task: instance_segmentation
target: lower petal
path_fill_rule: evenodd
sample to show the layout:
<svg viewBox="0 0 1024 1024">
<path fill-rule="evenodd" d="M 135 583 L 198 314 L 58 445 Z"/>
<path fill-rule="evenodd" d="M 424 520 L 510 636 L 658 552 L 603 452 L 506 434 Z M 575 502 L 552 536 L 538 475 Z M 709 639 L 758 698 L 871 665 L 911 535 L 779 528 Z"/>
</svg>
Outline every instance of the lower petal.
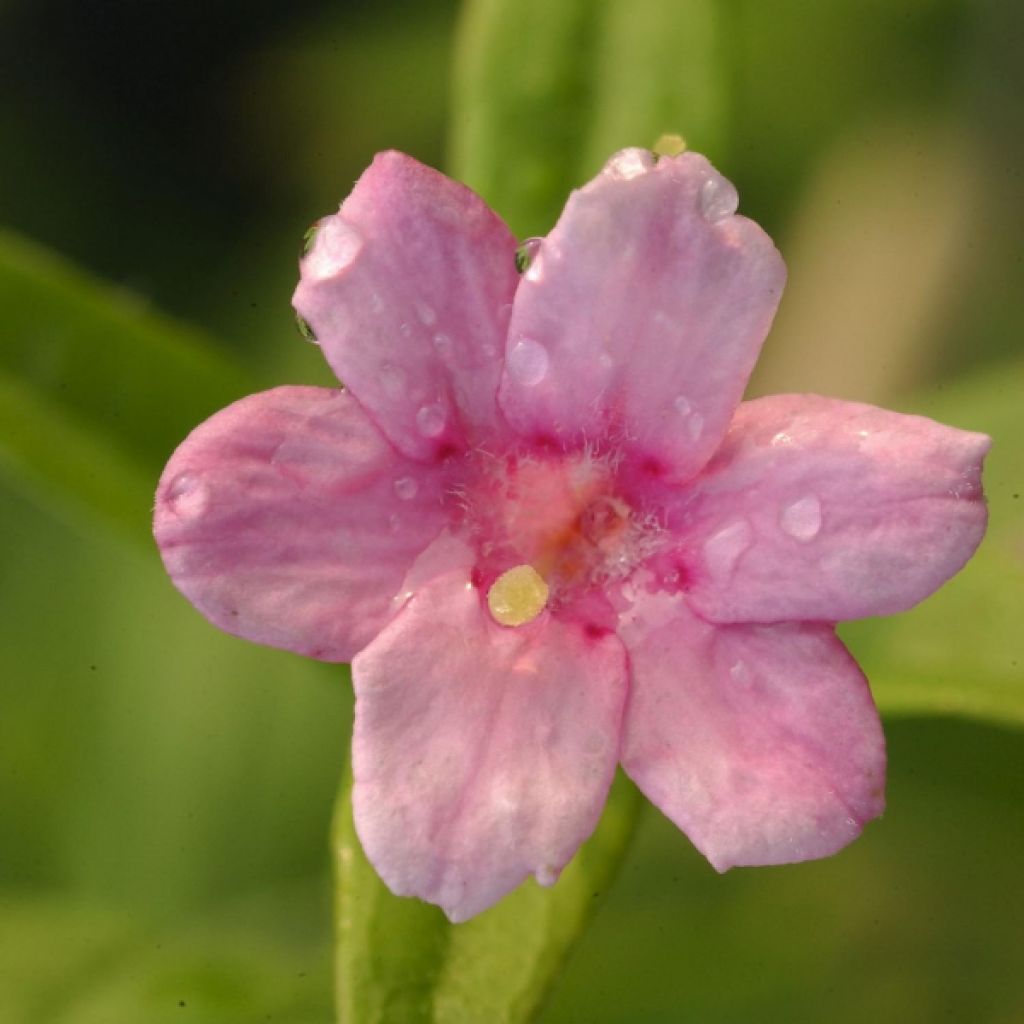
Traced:
<svg viewBox="0 0 1024 1024">
<path fill-rule="evenodd" d="M 444 527 L 440 474 L 398 455 L 348 392 L 310 387 L 282 387 L 242 399 L 199 426 L 173 454 L 157 491 L 154 532 L 172 581 L 209 620 L 229 633 L 327 661 L 349 661 L 395 614 L 393 600 L 415 559 Z"/>
<path fill-rule="evenodd" d="M 803 861 L 832 854 L 854 839 L 884 808 L 885 751 L 881 726 L 864 677 L 830 627 L 813 624 L 713 626 L 694 616 L 680 599 L 657 595 L 634 607 L 634 619 L 622 629 L 633 672 L 623 740 L 623 766 L 642 791 L 692 840 L 716 869 Z"/>
<path fill-rule="evenodd" d="M 437 903 L 454 922 L 464 920 L 487 908 L 533 873 L 541 884 L 551 884 L 598 822 L 615 769 L 626 688 L 624 651 L 614 635 L 591 636 L 580 626 L 559 621 L 547 613 L 528 625 L 511 629 L 497 625 L 482 606 L 481 596 L 462 573 L 453 573 L 418 590 L 395 621 L 353 661 L 356 708 L 353 748 L 355 824 L 367 855 L 391 891 Z"/>
</svg>

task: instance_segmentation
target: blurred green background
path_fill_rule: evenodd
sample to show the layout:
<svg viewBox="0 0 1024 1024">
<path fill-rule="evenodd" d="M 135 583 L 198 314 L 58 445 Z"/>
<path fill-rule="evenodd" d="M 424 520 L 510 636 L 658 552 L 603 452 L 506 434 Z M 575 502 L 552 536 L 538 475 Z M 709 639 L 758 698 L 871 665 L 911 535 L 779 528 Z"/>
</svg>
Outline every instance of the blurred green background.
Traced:
<svg viewBox="0 0 1024 1024">
<path fill-rule="evenodd" d="M 463 22 L 455 1 L 242 3 L 237 0 L 0 0 L 0 694 L 0 1022 L 45 1024 L 278 1021 L 323 1024 L 332 1018 L 327 833 L 333 795 L 345 759 L 352 704 L 345 670 L 246 645 L 212 629 L 173 590 L 147 537 L 150 493 L 170 448 L 199 420 L 239 394 L 278 383 L 331 383 L 317 349 L 298 338 L 289 305 L 303 229 L 336 206 L 376 150 L 392 146 L 465 176 L 524 234 L 547 229 L 567 188 L 586 179 L 616 145 L 650 145 L 661 131 L 680 131 L 738 184 L 742 209 L 775 236 L 790 266 L 790 286 L 752 391 L 809 390 L 886 404 L 996 435 L 988 478 L 993 528 L 977 560 L 936 599 L 893 622 L 857 624 L 844 633 L 875 683 L 890 739 L 890 810 L 853 847 L 825 863 L 716 875 L 668 823 L 648 809 L 622 871 L 542 1015 L 543 1022 L 1024 1022 L 1024 639 L 1024 361 L 1024 7 L 1013 0 L 706 0 L 702 2 L 476 2 Z"/>
</svg>

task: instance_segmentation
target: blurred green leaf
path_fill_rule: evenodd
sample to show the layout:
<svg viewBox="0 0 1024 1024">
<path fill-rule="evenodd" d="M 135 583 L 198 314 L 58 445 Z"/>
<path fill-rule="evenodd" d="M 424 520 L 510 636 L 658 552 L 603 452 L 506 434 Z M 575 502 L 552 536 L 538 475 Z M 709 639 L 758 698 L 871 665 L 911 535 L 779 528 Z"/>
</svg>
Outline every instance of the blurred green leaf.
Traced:
<svg viewBox="0 0 1024 1024">
<path fill-rule="evenodd" d="M 720 28 L 712 0 L 651 0 L 639 6 L 626 0 L 569 0 L 554 5 L 547 0 L 471 0 L 465 6 L 457 45 L 451 138 L 452 174 L 481 193 L 520 236 L 547 233 L 571 190 L 596 171 L 614 150 L 627 146 L 651 146 L 663 132 L 683 134 L 692 146 L 720 155 L 720 129 L 724 87 L 718 60 Z"/>
<path fill-rule="evenodd" d="M 395 897 L 386 889 L 363 854 L 353 826 L 348 780 L 343 784 L 336 815 L 333 846 L 337 884 L 337 945 L 335 965 L 339 1019 L 347 1024 L 429 1024 L 511 1023 L 531 1020 L 540 1007 L 566 957 L 608 887 L 623 856 L 638 814 L 640 796 L 622 775 L 614 785 L 599 827 L 566 869 L 555 887 L 544 889 L 529 881 L 493 908 L 466 923 L 452 926 L 438 908 L 414 900 Z"/>
<path fill-rule="evenodd" d="M 215 346 L 199 333 L 148 311 L 138 299 L 91 279 L 57 257 L 14 235 L 0 232 L 0 306 L 4 311 L 4 332 L 0 355 L 0 468 L 14 483 L 48 499 L 61 512 L 86 510 L 139 539 L 148 537 L 152 495 L 160 468 L 188 430 L 217 409 L 253 389 L 247 377 L 216 354 Z"/>
<path fill-rule="evenodd" d="M 222 1024 L 248 1024 L 256 1020 L 277 1020 L 295 1024 L 324 1024 L 329 1014 L 328 961 L 319 950 L 304 943 L 284 942 L 265 933 L 209 922 L 171 930 L 146 928 L 133 916 L 48 895 L 27 896 L 0 897 L 0 944 L 6 964 L 0 982 L 0 1019 L 11 1024 L 111 1024 L 115 1022 Z"/>
<path fill-rule="evenodd" d="M 913 410 L 960 427 L 983 431 L 994 438 L 984 476 L 990 511 L 989 533 L 969 565 L 939 592 L 908 613 L 885 619 L 848 624 L 842 631 L 868 676 L 882 712 L 956 714 L 1024 727 L 1024 634 L 1020 627 L 1020 613 L 1024 605 L 1024 404 L 1021 400 L 1024 364 L 1017 361 L 970 376 L 933 393 L 926 401 L 914 402 Z"/>
</svg>

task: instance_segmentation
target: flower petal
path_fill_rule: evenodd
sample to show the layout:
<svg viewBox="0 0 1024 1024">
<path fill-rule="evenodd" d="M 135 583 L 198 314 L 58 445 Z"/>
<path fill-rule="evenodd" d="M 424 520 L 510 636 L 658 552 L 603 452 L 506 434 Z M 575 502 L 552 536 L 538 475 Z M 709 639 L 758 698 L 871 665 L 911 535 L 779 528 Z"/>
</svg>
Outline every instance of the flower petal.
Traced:
<svg viewBox="0 0 1024 1024">
<path fill-rule="evenodd" d="M 531 624 L 511 629 L 498 626 L 483 609 L 480 592 L 468 584 L 466 574 L 456 572 L 420 589 L 393 623 L 353 661 L 356 708 L 353 748 L 355 824 L 366 854 L 388 886 L 398 895 L 412 895 L 440 905 L 453 921 L 462 921 L 489 907 L 532 872 L 542 884 L 551 884 L 596 825 L 615 771 L 626 685 L 624 651 L 613 634 L 593 637 L 578 625 L 559 621 L 546 612 Z"/>
<path fill-rule="evenodd" d="M 311 248 L 301 262 L 301 278 L 293 299 L 296 310 L 308 322 L 330 365 L 397 447 L 408 456 L 424 461 L 503 429 L 495 405 L 502 349 L 518 276 L 514 267 L 515 241 L 502 221 L 472 191 L 401 153 L 379 153 L 336 214 L 321 221 Z"/>
<path fill-rule="evenodd" d="M 988 437 L 947 427 L 921 417 L 900 415 L 865 405 L 806 395 L 780 395 L 742 404 L 726 439 L 698 484 L 696 496 L 681 514 L 676 532 L 684 535 L 691 601 L 701 614 L 718 622 L 814 620 L 831 622 L 901 611 L 922 600 L 961 568 L 981 541 L 987 517 L 981 486 L 981 462 L 990 444 Z"/>
<path fill-rule="evenodd" d="M 830 855 L 857 837 L 866 822 L 882 813 L 885 760 L 883 733 L 867 685 L 856 664 L 829 627 L 815 624 L 712 626 L 688 612 L 680 599 L 660 595 L 637 607 L 636 620 L 623 630 L 633 674 L 623 740 L 623 766 L 640 788 L 690 838 L 718 871 L 732 866 L 789 863 Z"/>
<path fill-rule="evenodd" d="M 786 276 L 782 259 L 764 232 L 752 221 L 735 215 L 735 190 L 702 156 L 691 153 L 656 161 L 644 150 L 625 150 L 612 158 L 598 177 L 572 195 L 556 227 L 544 241 L 517 292 L 499 401 L 513 427 L 529 436 L 552 437 L 569 444 L 606 440 L 621 441 L 650 468 L 678 481 L 689 478 L 708 460 L 724 433 L 773 318 Z"/>
<path fill-rule="evenodd" d="M 390 620 L 395 610 L 392 602 L 411 564 L 443 526 L 439 474 L 397 454 L 350 395 L 342 391 L 308 387 L 283 387 L 241 399 L 198 427 L 172 455 L 157 491 L 154 531 L 168 571 L 175 584 L 210 621 L 232 634 L 327 661 L 348 661 Z"/>
</svg>

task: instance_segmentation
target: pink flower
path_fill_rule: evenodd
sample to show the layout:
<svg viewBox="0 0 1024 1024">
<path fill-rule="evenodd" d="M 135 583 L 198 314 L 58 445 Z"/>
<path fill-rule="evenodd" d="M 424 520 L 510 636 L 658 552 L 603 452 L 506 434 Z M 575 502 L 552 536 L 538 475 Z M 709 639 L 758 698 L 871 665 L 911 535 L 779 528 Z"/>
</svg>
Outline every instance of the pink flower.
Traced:
<svg viewBox="0 0 1024 1024">
<path fill-rule="evenodd" d="M 718 869 L 825 857 L 849 843 L 883 808 L 885 743 L 866 681 L 833 631 L 836 621 L 900 611 L 922 600 L 963 565 L 980 541 L 987 520 L 979 476 L 988 438 L 871 407 L 805 394 L 739 401 L 782 292 L 785 268 L 769 237 L 736 211 L 736 191 L 698 154 L 660 159 L 634 148 L 615 155 L 593 181 L 575 193 L 521 277 L 515 266 L 516 242 L 500 219 L 471 191 L 399 153 L 379 154 L 336 215 L 323 220 L 303 264 L 294 304 L 347 388 L 282 387 L 241 400 L 197 428 L 174 454 L 159 485 L 154 533 L 176 586 L 215 624 L 234 634 L 327 661 L 352 661 L 357 706 L 353 745 L 355 821 L 367 855 L 392 891 L 437 903 L 457 922 L 486 909 L 530 874 L 550 885 L 598 821 L 617 763 Z"/>
</svg>

